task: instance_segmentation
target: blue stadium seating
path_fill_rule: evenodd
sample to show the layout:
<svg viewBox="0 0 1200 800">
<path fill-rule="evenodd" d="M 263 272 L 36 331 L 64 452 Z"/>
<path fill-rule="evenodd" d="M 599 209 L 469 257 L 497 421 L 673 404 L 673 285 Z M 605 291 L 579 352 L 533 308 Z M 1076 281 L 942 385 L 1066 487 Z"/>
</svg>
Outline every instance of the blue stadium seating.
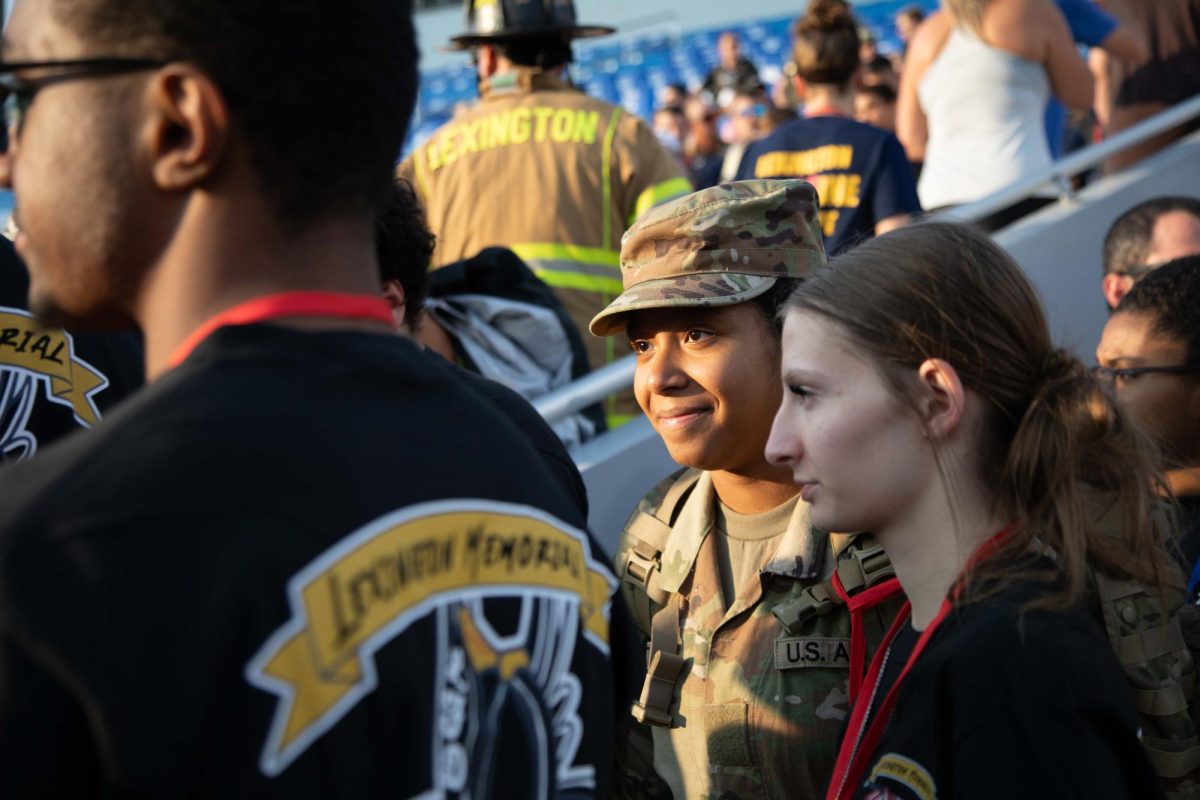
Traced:
<svg viewBox="0 0 1200 800">
<path fill-rule="evenodd" d="M 741 37 L 744 54 L 764 72 L 775 75 L 789 56 L 792 16 L 733 24 L 720 28 L 691 31 L 673 37 L 659 32 L 617 42 L 603 40 L 593 43 L 580 43 L 576 49 L 576 61 L 571 68 L 572 79 L 589 94 L 622 106 L 632 113 L 648 119 L 652 115 L 657 95 L 666 84 L 679 83 L 696 90 L 716 62 L 716 40 L 724 30 L 735 30 Z M 405 153 L 451 118 L 455 104 L 477 98 L 473 69 L 469 64 L 424 72 L 416 112 Z M 861 24 L 870 29 L 882 53 L 894 52 L 901 47 L 894 26 L 895 13 L 915 0 L 879 0 L 854 6 Z M 937 8 L 937 0 L 917 0 L 928 12 Z"/>
</svg>

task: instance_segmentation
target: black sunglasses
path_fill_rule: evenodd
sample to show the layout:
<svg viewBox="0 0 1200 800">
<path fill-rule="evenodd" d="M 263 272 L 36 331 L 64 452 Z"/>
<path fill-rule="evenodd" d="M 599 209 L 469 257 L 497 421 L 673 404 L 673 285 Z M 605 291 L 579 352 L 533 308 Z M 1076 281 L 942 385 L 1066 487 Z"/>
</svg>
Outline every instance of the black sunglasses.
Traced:
<svg viewBox="0 0 1200 800">
<path fill-rule="evenodd" d="M 1094 377 L 1103 382 L 1112 383 L 1118 379 L 1129 380 L 1144 374 L 1187 374 L 1200 372 L 1200 366 L 1175 365 L 1177 366 L 1157 366 L 1117 368 L 1098 366 L 1093 367 L 1091 371 Z"/>
<path fill-rule="evenodd" d="M 0 62 L 0 104 L 3 108 L 4 122 L 3 130 L 0 134 L 0 152 L 7 152 L 10 132 L 14 135 L 18 134 L 25 114 L 40 90 L 56 83 L 85 78 L 112 75 L 159 68 L 168 62 L 156 59 L 110 57 L 63 60 L 9 62 Z M 31 78 L 24 77 L 13 74 L 19 70 L 55 70 L 52 74 Z"/>
</svg>

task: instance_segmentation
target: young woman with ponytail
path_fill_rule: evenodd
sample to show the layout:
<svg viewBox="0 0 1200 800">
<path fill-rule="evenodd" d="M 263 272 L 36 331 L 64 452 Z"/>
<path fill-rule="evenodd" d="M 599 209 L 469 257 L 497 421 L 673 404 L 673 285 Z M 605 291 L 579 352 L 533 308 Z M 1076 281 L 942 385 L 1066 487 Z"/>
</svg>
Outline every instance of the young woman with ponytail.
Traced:
<svg viewBox="0 0 1200 800">
<path fill-rule="evenodd" d="M 819 529 L 872 531 L 887 552 L 910 604 L 877 651 L 851 713 L 827 798 L 1034 797 L 1156 797 L 1163 793 L 1140 742 L 1130 686 L 1088 602 L 1094 576 L 1158 587 L 1168 576 L 1161 531 L 1152 521 L 1154 465 L 1148 450 L 1074 356 L 1054 348 L 1035 291 L 1013 261 L 986 237 L 962 225 L 932 223 L 909 227 L 861 245 L 805 281 L 786 305 L 782 363 L 785 392 L 767 447 L 768 460 L 790 469 Z"/>
<path fill-rule="evenodd" d="M 802 178 L 816 186 L 821 203 L 820 219 L 827 253 L 836 254 L 866 238 L 897 228 L 921 211 L 912 171 L 899 140 L 891 133 L 854 120 L 854 96 L 860 77 L 858 24 L 845 0 L 811 0 L 804 15 L 795 22 L 792 59 L 795 69 L 792 79 L 797 96 L 803 99 L 803 118 L 782 126 L 745 149 L 737 174 L 737 180 L 768 178 Z"/>
</svg>

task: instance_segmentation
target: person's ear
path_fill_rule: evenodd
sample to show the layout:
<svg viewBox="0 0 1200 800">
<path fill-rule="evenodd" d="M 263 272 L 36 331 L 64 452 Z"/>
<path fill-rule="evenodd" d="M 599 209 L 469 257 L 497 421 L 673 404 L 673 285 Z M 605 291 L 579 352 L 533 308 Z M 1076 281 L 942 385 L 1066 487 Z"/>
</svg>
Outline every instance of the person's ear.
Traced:
<svg viewBox="0 0 1200 800">
<path fill-rule="evenodd" d="M 230 140 L 230 119 L 227 105 L 220 91 L 209 76 L 190 65 L 171 63 L 157 71 L 147 90 L 151 111 L 145 133 L 155 183 L 163 190 L 185 190 L 200 184 L 214 173 L 228 149 Z"/>
<path fill-rule="evenodd" d="M 1130 276 L 1113 273 L 1106 273 L 1102 280 L 1102 292 L 1110 309 L 1115 309 L 1124 295 L 1128 293 L 1133 284 L 1133 280 Z"/>
<path fill-rule="evenodd" d="M 952 365 L 941 359 L 926 359 L 918 368 L 919 395 L 920 399 L 919 411 L 926 431 L 933 438 L 941 439 L 950 437 L 960 426 L 965 414 L 965 391 L 959 376 Z"/>
<path fill-rule="evenodd" d="M 793 74 L 791 77 L 793 87 L 797 98 L 800 102 L 804 101 L 806 96 L 807 84 L 805 80 L 797 74 Z"/>
<path fill-rule="evenodd" d="M 392 310 L 393 324 L 396 329 L 400 329 L 404 326 L 406 319 L 406 293 L 401 283 L 395 279 L 389 279 L 383 283 L 383 297 L 389 304 Z"/>
<path fill-rule="evenodd" d="M 485 44 L 478 47 L 476 56 L 477 60 L 479 78 L 484 79 L 491 78 L 496 72 L 498 68 L 498 55 L 494 46 Z"/>
</svg>

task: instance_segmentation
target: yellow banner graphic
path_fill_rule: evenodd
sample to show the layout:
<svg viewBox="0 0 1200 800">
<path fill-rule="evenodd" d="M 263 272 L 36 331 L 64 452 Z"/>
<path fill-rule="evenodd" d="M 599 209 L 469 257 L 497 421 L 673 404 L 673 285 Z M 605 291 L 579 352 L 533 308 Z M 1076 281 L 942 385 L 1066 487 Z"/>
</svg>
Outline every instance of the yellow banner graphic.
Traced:
<svg viewBox="0 0 1200 800">
<path fill-rule="evenodd" d="M 74 354 L 71 336 L 60 328 L 42 328 L 31 315 L 18 309 L 4 308 L 0 310 L 0 368 L 9 367 L 25 370 L 49 379 L 51 396 L 59 402 L 71 406 L 77 419 L 83 424 L 93 427 L 99 420 L 99 414 L 92 400 L 92 395 L 108 386 L 108 382 L 105 376 Z"/>
<path fill-rule="evenodd" d="M 280 695 L 281 704 L 262 764 L 268 774 L 285 766 L 375 686 L 373 654 L 436 605 L 466 596 L 548 592 L 579 597 L 579 616 L 589 639 L 607 649 L 609 601 L 615 581 L 592 557 L 585 537 L 533 508 L 467 500 L 425 504 L 388 517 L 348 537 L 292 579 L 289 585 L 294 617 L 266 643 L 247 669 L 249 681 Z"/>
</svg>

